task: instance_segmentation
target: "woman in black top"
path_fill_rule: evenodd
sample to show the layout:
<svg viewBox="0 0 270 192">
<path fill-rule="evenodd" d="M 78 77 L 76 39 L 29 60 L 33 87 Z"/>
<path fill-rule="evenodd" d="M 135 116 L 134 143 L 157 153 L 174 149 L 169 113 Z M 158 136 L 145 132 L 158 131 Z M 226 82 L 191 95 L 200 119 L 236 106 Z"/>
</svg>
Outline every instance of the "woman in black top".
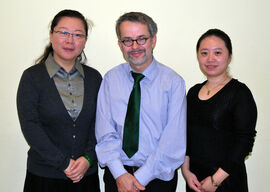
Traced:
<svg viewBox="0 0 270 192">
<path fill-rule="evenodd" d="M 188 135 L 187 140 L 187 151 L 185 161 L 182 167 L 182 173 L 187 183 L 186 191 L 207 192 L 248 192 L 246 168 L 244 163 L 245 159 L 252 150 L 254 139 L 256 133 L 255 128 L 257 116 L 257 110 L 255 102 L 251 93 L 246 85 L 229 76 L 227 70 L 232 57 L 232 48 L 230 38 L 223 31 L 216 29 L 210 29 L 199 38 L 197 45 L 197 56 L 200 66 L 201 71 L 205 74 L 208 80 L 191 88 L 188 93 L 187 98 L 188 109 L 187 110 L 187 131 Z"/>
<path fill-rule="evenodd" d="M 19 86 L 17 96 L 17 103 L 18 113 L 22 131 L 30 147 L 28 152 L 27 167 L 27 171 L 24 188 L 24 192 L 80 192 L 84 191 L 91 192 L 100 192 L 99 184 L 97 160 L 95 149 L 96 142 L 94 130 L 97 95 L 102 78 L 98 71 L 85 65 L 86 59 L 83 51 L 88 35 L 88 22 L 82 14 L 73 10 L 62 10 L 54 18 L 51 24 L 50 34 L 50 43 L 46 48 L 44 54 L 37 60 L 37 64 L 25 70 L 22 76 Z"/>
</svg>

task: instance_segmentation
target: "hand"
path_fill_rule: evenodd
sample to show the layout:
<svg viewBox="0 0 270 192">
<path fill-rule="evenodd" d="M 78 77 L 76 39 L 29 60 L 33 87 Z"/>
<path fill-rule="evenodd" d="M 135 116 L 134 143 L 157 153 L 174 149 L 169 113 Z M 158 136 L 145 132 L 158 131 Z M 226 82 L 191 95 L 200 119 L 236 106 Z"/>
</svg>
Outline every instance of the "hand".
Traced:
<svg viewBox="0 0 270 192">
<path fill-rule="evenodd" d="M 72 183 L 76 183 L 78 182 L 82 179 L 89 167 L 90 166 L 88 161 L 82 156 L 75 161 L 73 159 L 74 163 L 70 164 L 68 168 L 64 171 L 67 177 L 71 179 L 74 182 Z"/>
<path fill-rule="evenodd" d="M 201 184 L 198 180 L 195 174 L 188 170 L 183 170 L 182 168 L 182 173 L 185 179 L 188 184 L 189 187 L 193 190 L 197 192 L 203 192 L 200 190 Z"/>
<path fill-rule="evenodd" d="M 70 159 L 70 162 L 68 166 L 64 171 L 65 174 L 69 173 L 71 170 L 72 165 L 76 162 L 74 161 L 76 160 Z"/>
<path fill-rule="evenodd" d="M 199 183 L 201 183 L 201 188 L 200 188 L 202 192 L 215 192 L 217 188 L 218 187 L 213 186 L 211 181 L 211 177 L 209 176 L 207 177 Z"/>
<path fill-rule="evenodd" d="M 126 173 L 116 178 L 116 182 L 118 190 L 118 192 L 137 192 L 145 190 L 145 187 L 140 184 L 136 178 L 132 175 L 128 173 Z"/>
</svg>

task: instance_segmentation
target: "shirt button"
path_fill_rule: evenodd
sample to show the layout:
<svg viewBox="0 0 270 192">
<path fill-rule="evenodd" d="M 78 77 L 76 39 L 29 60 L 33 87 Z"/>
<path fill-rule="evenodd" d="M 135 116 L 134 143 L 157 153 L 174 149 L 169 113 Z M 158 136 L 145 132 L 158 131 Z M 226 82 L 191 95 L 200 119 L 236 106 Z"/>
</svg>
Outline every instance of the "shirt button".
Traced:
<svg viewBox="0 0 270 192">
<path fill-rule="evenodd" d="M 73 124 L 73 127 L 76 127 L 76 124 Z"/>
<path fill-rule="evenodd" d="M 77 138 L 76 137 L 76 135 L 73 135 L 73 139 Z"/>
<path fill-rule="evenodd" d="M 74 159 L 74 155 L 70 156 Z"/>
</svg>

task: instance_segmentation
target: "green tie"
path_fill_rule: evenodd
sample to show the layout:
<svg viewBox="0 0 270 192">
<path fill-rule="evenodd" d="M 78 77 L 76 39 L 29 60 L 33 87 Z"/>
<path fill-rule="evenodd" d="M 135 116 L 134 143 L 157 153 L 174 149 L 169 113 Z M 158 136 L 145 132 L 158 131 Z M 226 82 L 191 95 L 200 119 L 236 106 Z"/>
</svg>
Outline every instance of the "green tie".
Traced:
<svg viewBox="0 0 270 192">
<path fill-rule="evenodd" d="M 141 97 L 140 88 L 140 81 L 144 78 L 143 74 L 131 72 L 134 79 L 134 82 L 133 89 L 130 95 L 128 105 L 125 121 L 124 127 L 123 142 L 122 148 L 129 158 L 130 158 L 138 151 L 139 135 L 139 125 L 140 105 L 140 95 Z"/>
</svg>

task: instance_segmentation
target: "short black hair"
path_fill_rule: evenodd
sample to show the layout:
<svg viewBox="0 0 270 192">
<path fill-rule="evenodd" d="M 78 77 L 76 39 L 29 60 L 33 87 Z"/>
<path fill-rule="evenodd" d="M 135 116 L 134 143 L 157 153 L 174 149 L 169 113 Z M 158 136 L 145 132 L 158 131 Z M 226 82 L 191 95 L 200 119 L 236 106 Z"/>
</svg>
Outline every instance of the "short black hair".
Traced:
<svg viewBox="0 0 270 192">
<path fill-rule="evenodd" d="M 203 40 L 208 37 L 213 36 L 215 36 L 223 40 L 227 49 L 228 49 L 230 55 L 232 55 L 232 45 L 230 37 L 223 31 L 219 29 L 210 29 L 203 34 L 202 35 L 199 39 L 196 46 L 196 52 L 198 53 L 201 42 Z"/>
</svg>

